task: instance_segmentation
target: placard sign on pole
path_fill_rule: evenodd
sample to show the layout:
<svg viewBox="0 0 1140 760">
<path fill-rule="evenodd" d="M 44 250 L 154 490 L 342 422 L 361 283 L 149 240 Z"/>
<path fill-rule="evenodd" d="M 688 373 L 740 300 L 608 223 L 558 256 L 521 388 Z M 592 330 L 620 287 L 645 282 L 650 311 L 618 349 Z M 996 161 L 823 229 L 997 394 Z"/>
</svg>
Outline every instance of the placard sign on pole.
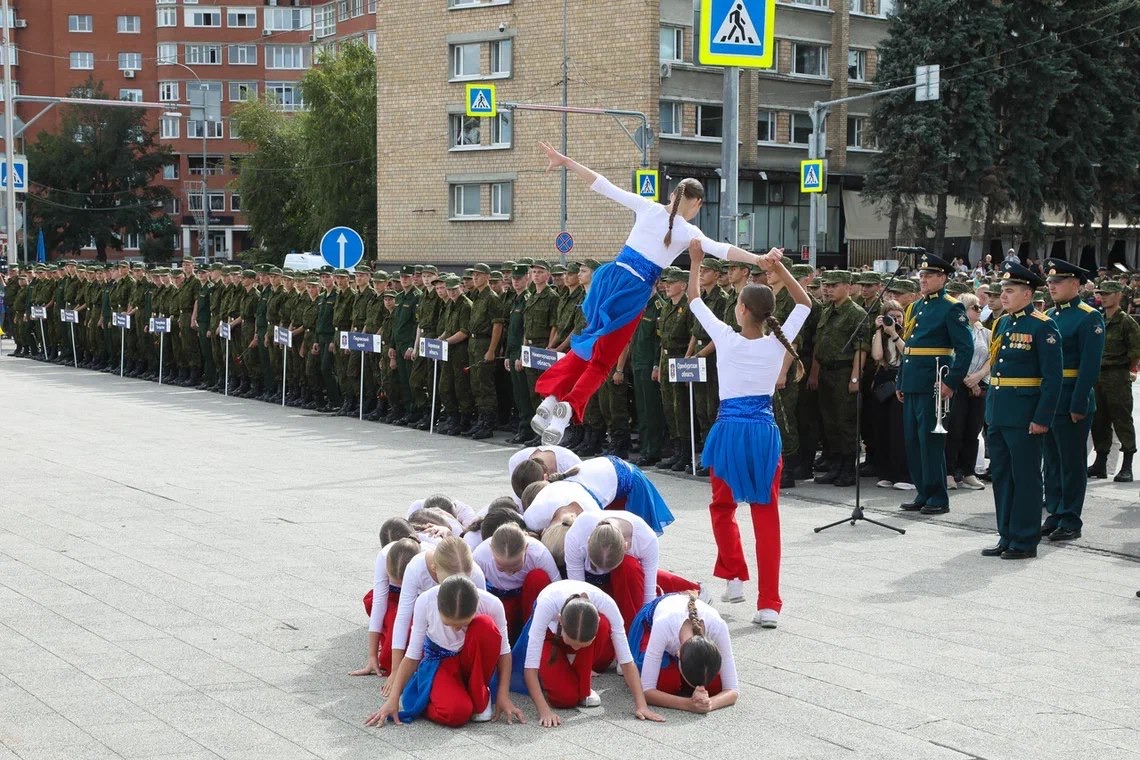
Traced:
<svg viewBox="0 0 1140 760">
<path fill-rule="evenodd" d="M 544 372 L 552 366 L 566 354 L 554 350 L 524 345 L 521 350 L 520 360 L 523 366 L 527 368 L 534 369 Z"/>
<path fill-rule="evenodd" d="M 433 360 L 433 376 L 431 406 L 429 420 L 429 433 L 434 432 L 434 425 L 438 379 L 438 371 L 439 361 L 448 361 L 448 350 L 449 346 L 446 341 L 435 339 L 421 338 L 419 345 L 419 356 Z"/>
<path fill-rule="evenodd" d="M 363 417 L 363 407 L 365 360 L 367 353 L 380 353 L 382 345 L 381 336 L 369 333 L 341 331 L 339 336 L 341 350 L 350 350 L 360 353 L 360 379 L 358 405 L 358 419 L 362 421 Z"/>
<path fill-rule="evenodd" d="M 73 366 L 78 369 L 78 363 L 75 339 L 75 324 L 79 322 L 78 311 L 71 309 L 61 309 L 60 314 L 60 321 L 69 325 L 73 360 Z"/>
<path fill-rule="evenodd" d="M 694 395 L 693 384 L 707 382 L 707 363 L 705 358 L 695 357 L 691 358 L 683 358 L 669 359 L 668 367 L 669 379 L 670 383 L 686 383 L 688 387 L 689 412 L 690 422 L 691 462 L 692 474 L 696 475 L 697 465 L 694 412 Z"/>
<path fill-rule="evenodd" d="M 46 359 L 47 353 L 47 349 L 46 340 L 43 323 L 47 316 L 47 308 L 43 306 L 32 306 L 30 310 L 31 312 L 31 318 L 39 322 L 39 327 L 41 335 L 41 351 Z"/>
<path fill-rule="evenodd" d="M 165 334 L 171 333 L 171 319 L 168 317 L 151 317 L 149 321 L 149 331 L 153 334 L 158 334 L 160 339 L 159 365 L 157 381 L 160 386 L 163 380 L 164 356 L 164 340 Z"/>
<path fill-rule="evenodd" d="M 126 313 L 113 313 L 112 318 L 112 325 L 119 328 L 121 336 L 120 355 L 120 377 L 124 377 L 125 349 L 125 332 L 131 328 L 131 316 Z"/>
<path fill-rule="evenodd" d="M 231 325 L 225 321 L 221 321 L 218 327 L 218 335 L 226 341 L 224 369 L 224 396 L 228 397 L 230 344 L 232 333 Z"/>
<path fill-rule="evenodd" d="M 274 343 L 282 348 L 283 354 L 282 381 L 282 406 L 286 406 L 287 364 L 289 351 L 292 347 L 292 341 L 293 335 L 291 330 L 287 327 L 279 326 L 274 326 Z"/>
</svg>

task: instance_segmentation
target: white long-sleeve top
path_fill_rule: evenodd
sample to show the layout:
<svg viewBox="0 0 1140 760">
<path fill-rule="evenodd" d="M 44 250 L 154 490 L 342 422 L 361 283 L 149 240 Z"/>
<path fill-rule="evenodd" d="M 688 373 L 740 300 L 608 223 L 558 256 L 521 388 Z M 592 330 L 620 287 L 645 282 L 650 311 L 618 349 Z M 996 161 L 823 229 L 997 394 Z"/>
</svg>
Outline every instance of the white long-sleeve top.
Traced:
<svg viewBox="0 0 1140 760">
<path fill-rule="evenodd" d="M 386 566 L 388 551 L 391 544 L 382 547 L 376 558 L 374 569 L 373 599 L 372 603 L 369 627 L 369 632 L 376 633 L 381 632 L 387 608 L 389 591 L 392 584 Z M 421 539 L 421 552 L 426 551 L 429 545 L 434 544 L 434 536 L 430 542 Z"/>
<path fill-rule="evenodd" d="M 780 376 L 786 350 L 776 337 L 770 334 L 758 339 L 747 339 L 717 318 L 700 298 L 690 302 L 691 311 L 712 339 L 716 348 L 720 400 L 740 397 L 773 394 Z M 789 343 L 794 340 L 810 313 L 809 307 L 797 304 L 781 327 Z"/>
<path fill-rule="evenodd" d="M 565 481 L 582 484 L 603 501 L 603 507 L 615 500 L 617 490 L 618 476 L 614 463 L 606 457 L 590 458 L 577 465 L 578 473 L 566 478 Z"/>
<path fill-rule="evenodd" d="M 578 516 L 566 535 L 564 548 L 567 579 L 585 581 L 585 572 L 600 574 L 604 573 L 590 562 L 587 555 L 587 546 L 591 533 L 602 520 L 623 521 L 630 526 L 632 533 L 631 546 L 626 553 L 640 561 L 644 574 L 644 600 L 647 604 L 656 597 L 657 575 L 659 564 L 659 541 L 653 529 L 638 516 L 624 511 L 600 511 L 596 512 L 585 512 Z"/>
<path fill-rule="evenodd" d="M 666 206 L 617 187 L 600 174 L 590 188 L 596 192 L 627 207 L 636 214 L 635 223 L 625 243 L 661 269 L 671 265 L 678 256 L 687 250 L 692 239 L 700 239 L 703 252 L 721 259 L 727 259 L 731 246 L 727 243 L 712 240 L 706 237 L 700 228 L 686 221 L 679 216 L 675 216 L 670 246 L 665 246 L 664 239 L 669 229 L 669 211 Z"/>
<path fill-rule="evenodd" d="M 540 446 L 524 448 L 512 454 L 508 462 L 508 478 L 512 477 L 514 472 L 521 463 L 532 457 L 536 451 L 544 451 L 553 453 L 557 464 L 558 471 L 563 472 L 581 463 L 581 458 L 571 450 L 560 446 Z"/>
<path fill-rule="evenodd" d="M 525 668 L 537 669 L 541 661 L 543 645 L 547 631 L 557 633 L 559 615 L 568 598 L 584 593 L 609 623 L 611 628 L 611 638 L 618 662 L 623 665 L 633 661 L 626 635 L 623 620 L 614 600 L 603 591 L 587 583 L 572 580 L 556 581 L 545 588 L 539 595 L 536 601 L 527 642 Z"/>
<path fill-rule="evenodd" d="M 416 660 L 422 659 L 425 638 L 430 638 L 435 644 L 452 651 L 461 651 L 465 643 L 466 628 L 457 630 L 443 623 L 438 610 L 438 598 L 439 586 L 426 590 L 415 602 L 412 623 L 412 628 L 407 649 L 405 653 L 406 657 Z M 490 616 L 498 628 L 502 638 L 500 656 L 510 653 L 507 624 L 504 607 L 498 598 L 480 588 L 476 615 L 483 614 Z"/>
<path fill-rule="evenodd" d="M 538 539 L 528 536 L 526 542 L 526 553 L 524 561 L 519 570 L 508 574 L 500 570 L 494 559 L 490 538 L 480 543 L 473 553 L 474 563 L 482 569 L 487 583 L 494 588 L 502 590 L 513 590 L 521 588 L 528 573 L 534 569 L 544 570 L 552 581 L 560 579 L 560 573 L 554 560 L 548 549 Z"/>
<path fill-rule="evenodd" d="M 566 480 L 549 484 L 539 492 L 535 499 L 522 515 L 529 530 L 539 533 L 548 528 L 556 510 L 571 503 L 577 503 L 585 512 L 600 511 L 604 507 L 581 484 Z"/>
<path fill-rule="evenodd" d="M 439 585 L 429 572 L 426 561 L 426 554 L 420 554 L 411 560 L 406 568 L 397 613 L 393 625 L 393 638 L 392 649 L 403 650 L 407 648 L 409 627 L 413 621 L 413 613 L 417 600 L 427 590 Z M 476 587 L 485 591 L 486 583 L 483 573 L 478 565 L 473 565 L 472 573 L 468 576 L 475 583 Z"/>
<path fill-rule="evenodd" d="M 662 656 L 666 653 L 674 657 L 679 657 L 680 643 L 679 639 L 681 628 L 688 619 L 688 594 L 675 594 L 667 597 L 658 604 L 654 612 L 650 636 L 645 653 L 641 676 L 642 688 L 646 691 L 657 688 Z M 707 637 L 717 645 L 721 655 L 721 667 L 719 673 L 723 690 L 738 690 L 739 683 L 727 624 L 713 608 L 701 601 L 696 601 L 698 618 L 704 623 Z"/>
</svg>

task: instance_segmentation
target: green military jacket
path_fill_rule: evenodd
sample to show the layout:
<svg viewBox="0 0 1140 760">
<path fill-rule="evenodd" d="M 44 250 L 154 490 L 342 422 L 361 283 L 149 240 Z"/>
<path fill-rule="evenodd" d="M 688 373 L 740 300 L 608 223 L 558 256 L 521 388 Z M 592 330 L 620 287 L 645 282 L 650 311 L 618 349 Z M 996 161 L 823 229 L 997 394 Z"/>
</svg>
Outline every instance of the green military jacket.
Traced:
<svg viewBox="0 0 1140 760">
<path fill-rule="evenodd" d="M 693 318 L 687 295 L 682 295 L 678 302 L 674 303 L 667 299 L 663 299 L 657 322 L 657 330 L 662 350 L 661 367 L 662 373 L 667 367 L 667 358 L 685 358 L 692 330 Z"/>
<path fill-rule="evenodd" d="M 521 358 L 521 349 L 524 344 L 525 335 L 524 324 L 525 309 L 527 300 L 531 297 L 527 291 L 515 294 L 511 301 L 507 321 L 506 358 L 513 361 Z"/>
<path fill-rule="evenodd" d="M 653 292 L 650 297 L 646 307 L 640 319 L 631 342 L 630 360 L 633 370 L 650 370 L 657 365 L 660 357 L 660 341 L 657 331 L 657 323 L 660 312 L 666 302 Z"/>
<path fill-rule="evenodd" d="M 990 348 L 991 378 L 986 397 L 985 422 L 992 426 L 1013 426 L 1026 430 L 1030 422 L 1045 426 L 1052 424 L 1061 389 L 1063 361 L 1060 335 L 1054 322 L 1047 316 L 1030 305 L 1023 310 L 1003 316 L 996 325 Z"/>
<path fill-rule="evenodd" d="M 701 299 L 714 315 L 724 313 L 727 307 L 727 293 L 715 284 L 712 289 L 707 293 L 702 292 Z M 691 322 L 690 334 L 697 339 L 697 349 L 704 347 L 711 341 L 711 337 L 698 320 L 694 319 Z"/>
<path fill-rule="evenodd" d="M 471 305 L 469 326 L 465 329 L 472 338 L 490 341 L 495 324 L 504 324 L 504 318 L 500 297 L 488 287 L 480 291 L 474 291 L 469 298 Z"/>
<path fill-rule="evenodd" d="M 556 316 L 556 325 L 558 329 L 557 341 L 560 343 L 575 331 L 578 324 L 578 317 L 582 312 L 581 305 L 585 298 L 586 293 L 585 289 L 579 286 L 572 291 L 565 291 L 560 296 Z"/>
<path fill-rule="evenodd" d="M 1140 357 L 1140 325 L 1131 315 L 1127 314 L 1122 309 L 1105 321 L 1105 336 L 1102 363 L 1102 369 L 1111 369 L 1130 368 Z"/>
<path fill-rule="evenodd" d="M 405 291 L 401 290 L 397 295 L 393 315 L 393 341 L 398 351 L 402 351 L 412 346 L 414 341 L 417 327 L 416 316 L 421 296 L 421 292 L 414 286 Z"/>
<path fill-rule="evenodd" d="M 331 339 L 336 329 L 335 315 L 338 299 L 338 292 L 334 289 L 321 292 L 317 299 L 317 313 L 315 329 L 318 336 L 325 339 Z"/>
<path fill-rule="evenodd" d="M 851 363 L 856 352 L 869 350 L 868 328 L 865 323 L 859 336 L 848 345 L 848 341 L 865 315 L 864 310 L 848 298 L 839 304 L 828 303 L 822 309 L 815 337 L 814 358 L 819 361 L 823 369 L 833 368 L 843 362 Z"/>
<path fill-rule="evenodd" d="M 184 315 L 189 316 L 192 314 L 194 305 L 201 287 L 201 283 L 195 278 L 191 277 L 177 290 L 171 312 L 175 315 Z"/>
<path fill-rule="evenodd" d="M 1063 378 L 1056 411 L 1057 415 L 1081 414 L 1086 416 L 1096 411 L 1093 390 L 1100 371 L 1105 339 L 1104 321 L 1102 315 L 1079 298 L 1056 304 L 1045 313 L 1054 321 L 1061 336 Z"/>
<path fill-rule="evenodd" d="M 964 306 L 943 290 L 920 297 L 906 308 L 903 338 L 906 345 L 906 353 L 900 366 L 896 384 L 901 392 L 932 393 L 936 380 L 935 373 L 943 367 L 950 366 L 943 382 L 950 388 L 957 388 L 966 375 L 973 356 L 973 340 Z"/>
<path fill-rule="evenodd" d="M 549 341 L 551 328 L 556 325 L 558 304 L 558 297 L 555 290 L 548 286 L 539 293 L 534 293 L 527 299 L 524 310 L 524 340 L 526 344 L 546 348 Z"/>
</svg>

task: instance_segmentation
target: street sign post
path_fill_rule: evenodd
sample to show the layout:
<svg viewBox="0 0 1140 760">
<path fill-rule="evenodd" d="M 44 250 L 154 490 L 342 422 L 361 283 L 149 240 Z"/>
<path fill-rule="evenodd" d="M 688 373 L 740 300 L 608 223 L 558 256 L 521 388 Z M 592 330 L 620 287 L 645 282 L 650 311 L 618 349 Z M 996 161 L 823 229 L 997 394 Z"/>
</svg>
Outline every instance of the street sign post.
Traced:
<svg viewBox="0 0 1140 760">
<path fill-rule="evenodd" d="M 151 317 L 149 321 L 149 329 L 152 334 L 158 334 L 160 339 L 159 366 L 157 380 L 158 384 L 162 385 L 164 361 L 164 340 L 165 334 L 171 333 L 171 319 L 168 317 Z"/>
<path fill-rule="evenodd" d="M 557 252 L 563 256 L 570 253 L 574 246 L 574 239 L 571 233 L 563 231 L 556 236 L 555 245 Z"/>
<path fill-rule="evenodd" d="M 274 326 L 274 343 L 281 347 L 283 353 L 282 372 L 282 406 L 286 406 L 287 364 L 289 351 L 292 347 L 292 332 L 288 327 L 278 326 Z"/>
<path fill-rule="evenodd" d="M 433 376 L 431 406 L 429 420 L 429 433 L 433 433 L 436 407 L 436 399 L 438 387 L 438 373 L 439 361 L 448 361 L 448 350 L 449 344 L 444 340 L 421 338 L 419 343 L 418 352 L 421 357 L 427 358 L 433 361 Z"/>
<path fill-rule="evenodd" d="M 640 196 L 647 199 L 655 201 L 659 199 L 659 174 L 657 170 L 651 169 L 637 169 L 634 174 L 634 182 L 635 192 Z"/>
<path fill-rule="evenodd" d="M 112 318 L 112 325 L 119 328 L 121 336 L 120 355 L 120 377 L 124 377 L 125 351 L 125 334 L 127 330 L 131 328 L 131 315 L 124 313 L 113 313 Z"/>
<path fill-rule="evenodd" d="M 707 382 L 707 366 L 705 358 L 695 357 L 685 358 L 669 359 L 668 365 L 669 381 L 673 383 L 686 383 L 688 387 L 689 413 L 690 421 L 691 460 L 692 474 L 696 475 L 697 465 L 695 434 L 695 426 L 693 410 L 694 406 L 694 395 L 693 384 Z"/>
<path fill-rule="evenodd" d="M 364 251 L 364 242 L 359 233 L 348 227 L 333 227 L 324 234 L 320 242 L 320 252 L 325 261 L 334 268 L 351 269 L 357 265 L 363 257 Z"/>
<path fill-rule="evenodd" d="M 78 369 L 78 363 L 75 339 L 75 325 L 79 320 L 77 311 L 72 309 L 61 309 L 60 314 L 60 321 L 69 325 L 70 336 L 73 360 L 73 366 Z"/>
<path fill-rule="evenodd" d="M 810 159 L 801 161 L 800 168 L 800 185 L 802 193 L 819 193 L 823 192 L 824 186 L 824 161 L 821 159 Z"/>
<path fill-rule="evenodd" d="M 232 329 L 228 321 L 220 321 L 218 328 L 218 336 L 226 341 L 224 365 L 224 396 L 228 397 L 229 373 L 230 342 L 232 335 Z"/>
<path fill-rule="evenodd" d="M 495 118 L 498 114 L 496 92 L 496 87 L 492 84 L 482 84 L 468 83 L 466 87 L 466 116 L 471 117 Z"/>
<path fill-rule="evenodd" d="M 0 191 L 7 190 L 7 185 L 9 176 L 14 174 L 15 179 L 13 185 L 14 192 L 21 193 L 26 193 L 27 189 L 27 160 L 26 156 L 20 155 L 14 156 L 13 165 L 14 171 L 10 171 L 6 161 L 0 161 Z"/>
<path fill-rule="evenodd" d="M 776 49 L 774 36 L 775 16 L 775 0 L 701 0 L 699 38 L 697 48 L 699 64 L 751 68 L 769 68 L 773 65 Z"/>
<path fill-rule="evenodd" d="M 41 335 L 41 351 L 46 359 L 47 354 L 47 349 L 46 340 L 43 323 L 47 316 L 47 308 L 43 306 L 32 306 L 30 310 L 32 319 L 38 321 Z"/>
<path fill-rule="evenodd" d="M 343 331 L 339 333 L 340 349 L 360 352 L 360 380 L 358 406 L 358 419 L 363 420 L 365 363 L 366 355 L 370 353 L 379 354 L 382 350 L 382 336 L 368 333 Z"/>
</svg>

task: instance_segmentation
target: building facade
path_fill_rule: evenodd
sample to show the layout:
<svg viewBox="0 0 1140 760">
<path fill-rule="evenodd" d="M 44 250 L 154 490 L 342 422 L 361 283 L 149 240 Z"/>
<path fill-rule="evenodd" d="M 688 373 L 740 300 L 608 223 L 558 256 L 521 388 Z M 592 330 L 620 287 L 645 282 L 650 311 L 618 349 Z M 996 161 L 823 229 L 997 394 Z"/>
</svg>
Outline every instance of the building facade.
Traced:
<svg viewBox="0 0 1140 760">
<path fill-rule="evenodd" d="M 13 73 L 20 94 L 66 96 L 90 78 L 102 83 L 108 98 L 167 104 L 170 110 L 148 109 L 149 118 L 161 142 L 173 148 L 175 159 L 157 180 L 174 194 L 166 209 L 178 229 L 175 251 L 229 259 L 254 245 L 234 185 L 239 160 L 250 149 L 235 132 L 230 114 L 240 102 L 267 95 L 285 112 L 305 108 L 299 82 L 321 48 L 359 39 L 376 48 L 376 0 L 336 0 L 322 3 L 309 0 L 248 0 L 240 4 L 206 0 L 13 0 L 12 39 L 15 46 Z M 33 122 L 22 137 L 31 142 L 40 131 L 59 128 L 58 110 Z M 43 104 L 17 103 L 16 115 L 28 123 L 43 109 Z M 124 230 L 125 256 L 139 255 L 140 236 Z M 190 112 L 185 106 L 203 96 L 209 105 L 202 120 L 200 111 Z M 209 241 L 202 246 L 203 216 L 208 215 Z"/>
</svg>

